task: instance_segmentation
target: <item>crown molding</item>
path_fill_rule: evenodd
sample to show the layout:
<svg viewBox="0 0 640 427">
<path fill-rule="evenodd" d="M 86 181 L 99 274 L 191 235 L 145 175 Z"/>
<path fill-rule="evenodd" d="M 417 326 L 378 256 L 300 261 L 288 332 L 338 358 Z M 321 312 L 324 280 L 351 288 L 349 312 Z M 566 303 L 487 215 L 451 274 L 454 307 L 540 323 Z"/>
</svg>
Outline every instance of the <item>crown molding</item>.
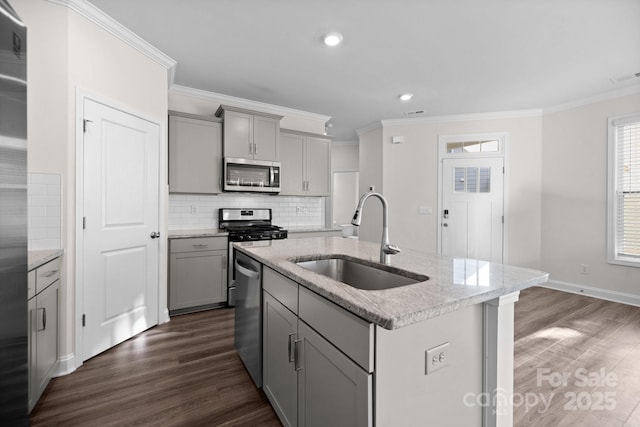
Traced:
<svg viewBox="0 0 640 427">
<path fill-rule="evenodd" d="M 381 120 L 382 126 L 404 125 L 414 123 L 432 123 L 455 122 L 481 120 L 504 119 L 542 117 L 543 109 L 530 109 L 528 110 L 521 110 L 505 111 L 482 113 L 460 114 L 406 118 L 398 119 L 389 119 Z"/>
<path fill-rule="evenodd" d="M 331 142 L 332 146 L 355 146 L 359 145 L 359 141 L 357 140 L 332 140 Z"/>
<path fill-rule="evenodd" d="M 543 109 L 543 114 L 549 114 L 581 107 L 596 103 L 632 95 L 640 93 L 640 83 L 627 87 L 605 92 L 591 97 L 581 99 L 567 103 L 561 104 Z"/>
<path fill-rule="evenodd" d="M 175 76 L 176 61 L 125 27 L 114 19 L 92 4 L 85 0 L 46 0 L 51 3 L 66 7 L 93 23 L 160 65 L 166 68 L 168 72 L 168 83 L 169 87 L 173 83 Z"/>
<path fill-rule="evenodd" d="M 188 87 L 174 84 L 169 87 L 169 94 L 175 94 L 193 97 L 209 101 L 215 103 L 234 106 L 239 108 L 286 116 L 319 121 L 325 123 L 331 119 L 331 116 L 328 116 L 280 106 L 217 93 Z"/>
<path fill-rule="evenodd" d="M 375 122 L 370 124 L 364 127 L 357 129 L 356 130 L 358 137 L 375 130 L 379 129 L 383 127 L 383 121 L 377 121 Z"/>
</svg>

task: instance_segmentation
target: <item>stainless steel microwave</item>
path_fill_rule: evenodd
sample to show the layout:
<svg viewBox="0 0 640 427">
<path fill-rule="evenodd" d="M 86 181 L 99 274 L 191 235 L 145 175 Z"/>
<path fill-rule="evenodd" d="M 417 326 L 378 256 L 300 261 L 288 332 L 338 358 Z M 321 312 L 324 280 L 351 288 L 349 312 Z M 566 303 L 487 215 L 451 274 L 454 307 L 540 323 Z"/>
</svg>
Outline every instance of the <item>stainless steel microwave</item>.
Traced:
<svg viewBox="0 0 640 427">
<path fill-rule="evenodd" d="M 270 161 L 265 161 L 236 158 L 224 158 L 224 191 L 258 192 L 271 193 L 276 193 L 280 192 L 280 173 L 281 167 L 280 162 Z"/>
</svg>

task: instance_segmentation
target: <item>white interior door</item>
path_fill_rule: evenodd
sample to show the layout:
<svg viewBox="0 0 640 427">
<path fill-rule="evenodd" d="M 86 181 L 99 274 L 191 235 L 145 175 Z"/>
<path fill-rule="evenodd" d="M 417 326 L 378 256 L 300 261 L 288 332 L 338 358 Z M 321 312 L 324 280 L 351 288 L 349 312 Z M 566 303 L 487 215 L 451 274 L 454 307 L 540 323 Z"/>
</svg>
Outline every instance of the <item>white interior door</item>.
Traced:
<svg viewBox="0 0 640 427">
<path fill-rule="evenodd" d="M 499 263 L 503 262 L 503 199 L 504 183 L 503 158 L 467 158 L 463 159 L 447 158 L 443 160 L 442 177 L 442 203 L 440 215 L 441 233 L 441 254 L 464 258 L 472 258 Z"/>
<path fill-rule="evenodd" d="M 160 137 L 158 125 L 86 98 L 83 105 L 86 128 L 84 135 L 84 174 L 83 215 L 85 219 L 83 234 L 83 310 L 84 316 L 83 341 L 83 361 L 141 332 L 158 323 L 158 271 L 159 239 L 150 236 L 159 229 L 159 157 Z"/>
<path fill-rule="evenodd" d="M 353 171 L 337 171 L 333 173 L 333 219 L 334 225 L 341 226 L 339 225 L 349 224 L 352 218 L 359 199 L 359 172 Z"/>
</svg>

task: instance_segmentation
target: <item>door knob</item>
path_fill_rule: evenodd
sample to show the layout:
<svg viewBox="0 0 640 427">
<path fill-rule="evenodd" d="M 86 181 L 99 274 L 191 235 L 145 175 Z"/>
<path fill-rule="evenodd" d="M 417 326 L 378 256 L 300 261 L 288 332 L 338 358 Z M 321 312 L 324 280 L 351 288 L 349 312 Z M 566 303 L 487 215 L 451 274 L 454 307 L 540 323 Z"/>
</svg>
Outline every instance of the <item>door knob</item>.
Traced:
<svg viewBox="0 0 640 427">
<path fill-rule="evenodd" d="M 151 238 L 153 239 L 158 238 L 160 237 L 160 233 L 158 232 L 152 232 L 150 235 Z"/>
</svg>

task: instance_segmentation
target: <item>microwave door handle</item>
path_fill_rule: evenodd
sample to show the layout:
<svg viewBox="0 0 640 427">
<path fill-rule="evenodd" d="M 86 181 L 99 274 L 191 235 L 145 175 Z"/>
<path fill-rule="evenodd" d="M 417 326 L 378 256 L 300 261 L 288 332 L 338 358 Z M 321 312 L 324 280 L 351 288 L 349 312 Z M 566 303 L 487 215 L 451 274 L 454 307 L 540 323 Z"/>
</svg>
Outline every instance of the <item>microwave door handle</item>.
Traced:
<svg viewBox="0 0 640 427">
<path fill-rule="evenodd" d="M 271 167 L 269 168 L 270 172 L 270 187 L 275 187 L 275 176 L 274 167 Z"/>
</svg>

